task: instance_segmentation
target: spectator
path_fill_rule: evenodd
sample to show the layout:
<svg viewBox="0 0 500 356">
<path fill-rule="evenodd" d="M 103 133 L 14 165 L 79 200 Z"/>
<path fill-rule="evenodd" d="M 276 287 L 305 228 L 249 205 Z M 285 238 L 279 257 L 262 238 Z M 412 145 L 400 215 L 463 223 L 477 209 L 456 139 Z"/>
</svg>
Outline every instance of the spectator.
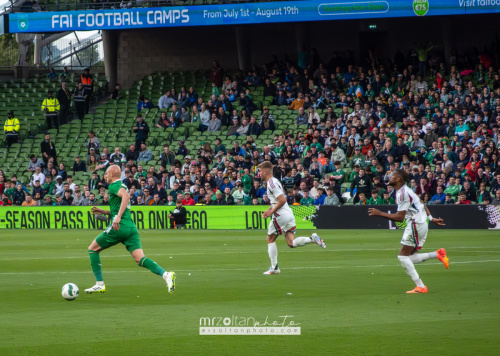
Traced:
<svg viewBox="0 0 500 356">
<path fill-rule="evenodd" d="M 32 172 L 34 172 L 38 166 L 39 167 L 42 168 L 42 167 L 44 164 L 42 160 L 38 158 L 37 157 L 35 154 L 31 154 L 30 157 L 30 161 L 28 166 L 27 171 Z"/>
<path fill-rule="evenodd" d="M 300 201 L 300 205 L 306 206 L 313 205 L 314 205 L 314 200 L 309 195 L 310 192 L 309 189 L 304 189 L 303 192 L 303 197 Z"/>
<path fill-rule="evenodd" d="M 359 194 L 364 193 L 366 198 L 367 194 L 369 197 L 373 189 L 373 185 L 371 180 L 365 173 L 365 169 L 360 167 L 359 171 L 359 175 L 353 179 L 351 184 L 350 191 L 351 196 L 354 196 L 354 205 L 359 201 Z M 353 193 L 356 188 L 356 194 Z"/>
<path fill-rule="evenodd" d="M 500 205 L 500 190 L 497 190 L 495 194 L 495 197 L 491 202 L 492 205 Z"/>
<path fill-rule="evenodd" d="M 164 204 L 160 199 L 160 198 L 159 194 L 154 194 L 153 197 L 153 199 L 151 203 L 150 204 L 150 205 L 155 206 L 163 206 Z"/>
<path fill-rule="evenodd" d="M 25 193 L 25 201 L 23 201 L 21 205 L 24 206 L 35 206 L 35 203 L 32 197 L 28 192 L 26 195 Z"/>
<path fill-rule="evenodd" d="M 13 193 L 12 196 L 12 204 L 20 206 L 25 200 L 26 193 L 25 192 L 23 189 L 23 187 L 21 183 L 17 184 L 16 189 Z"/>
<path fill-rule="evenodd" d="M 456 181 L 455 177 L 450 177 L 449 180 L 449 184 L 445 190 L 444 191 L 445 194 L 450 194 L 453 199 L 455 200 L 458 198 L 458 194 L 459 194 L 462 188 L 462 186 L 461 185 L 456 183 Z"/>
<path fill-rule="evenodd" d="M 149 132 L 149 128 L 148 124 L 144 121 L 143 116 L 140 114 L 136 115 L 137 123 L 133 128 L 133 129 L 136 134 L 135 143 L 135 147 L 141 147 L 141 144 L 145 143 L 148 137 Z"/>
<path fill-rule="evenodd" d="M 101 146 L 100 140 L 96 137 L 94 131 L 92 130 L 91 129 L 88 133 L 89 140 L 86 143 L 87 151 L 89 155 L 91 154 L 91 150 L 94 149 L 94 154 L 99 155 L 100 150 Z M 96 159 L 98 157 L 97 155 Z"/>
<path fill-rule="evenodd" d="M 484 183 L 481 183 L 477 192 L 477 202 L 480 203 L 484 203 L 482 202 L 486 199 L 491 202 L 491 198 L 490 194 L 486 188 L 486 183 L 482 182 Z"/>
<path fill-rule="evenodd" d="M 240 93 L 240 98 L 239 105 L 243 107 L 250 116 L 255 109 L 257 107 L 250 97 L 243 92 Z"/>
<path fill-rule="evenodd" d="M 324 193 L 325 189 L 320 187 L 316 189 L 318 190 L 317 196 L 314 201 L 314 205 L 324 205 L 325 199 L 326 199 L 326 195 Z"/>
<path fill-rule="evenodd" d="M 115 88 L 110 95 L 109 99 L 110 98 L 112 100 L 118 100 L 119 95 L 121 90 L 121 85 L 117 83 L 115 86 Z"/>
<path fill-rule="evenodd" d="M 110 155 L 110 157 L 109 159 L 111 164 L 120 165 L 122 159 L 125 159 L 125 155 L 124 154 L 120 152 L 120 148 L 118 147 L 116 147 L 114 153 Z"/>
<path fill-rule="evenodd" d="M 395 200 L 394 197 L 392 197 L 388 191 L 387 191 L 383 193 L 383 197 L 382 202 L 383 205 L 393 205 L 395 204 Z"/>
<path fill-rule="evenodd" d="M 446 195 L 443 190 L 443 187 L 439 186 L 436 189 L 436 193 L 431 199 L 430 205 L 431 204 L 443 204 L 445 203 Z"/>
<path fill-rule="evenodd" d="M 56 99 L 57 99 L 60 105 L 60 112 L 59 119 L 61 124 L 65 124 L 67 123 L 71 105 L 71 94 L 69 90 L 67 88 L 67 83 L 63 81 L 61 84 L 61 88 L 57 91 L 56 95 Z"/>
<path fill-rule="evenodd" d="M 167 109 L 174 104 L 175 104 L 175 100 L 171 97 L 171 93 L 170 90 L 167 90 L 163 96 L 159 99 L 158 106 L 161 109 Z"/>
<path fill-rule="evenodd" d="M 303 107 L 304 103 L 304 97 L 303 93 L 299 93 L 297 99 L 293 100 L 293 101 L 288 107 L 288 109 L 293 110 L 298 110 Z"/>
<path fill-rule="evenodd" d="M 212 134 L 214 134 L 216 131 L 220 131 L 221 129 L 221 120 L 220 120 L 217 118 L 217 114 L 213 113 L 211 116 L 211 120 L 209 121 L 207 130 Z"/>
<path fill-rule="evenodd" d="M 47 164 L 50 158 L 52 158 L 55 160 L 57 159 L 57 155 L 56 151 L 55 144 L 51 141 L 50 134 L 46 133 L 44 141 L 43 140 L 41 144 L 41 150 L 44 163 Z"/>
<path fill-rule="evenodd" d="M 86 172 L 86 166 L 85 162 L 82 161 L 80 156 L 78 154 L 75 158 L 75 162 L 73 165 L 73 175 L 77 174 L 75 173 L 78 172 Z"/>
<path fill-rule="evenodd" d="M 372 205 L 382 205 L 382 198 L 378 196 L 378 191 L 379 190 L 375 189 L 371 191 L 371 198 L 369 199 L 368 200 L 367 204 Z"/>
<path fill-rule="evenodd" d="M 188 156 L 189 151 L 185 146 L 185 142 L 186 141 L 182 140 L 178 142 L 178 148 L 177 155 L 182 155 L 184 158 L 187 154 Z"/>
<path fill-rule="evenodd" d="M 35 181 L 39 181 L 42 186 L 45 182 L 45 175 L 42 173 L 41 168 L 39 165 L 38 167 L 36 167 L 35 171 L 31 179 L 31 181 L 29 185 L 34 186 Z"/>
<path fill-rule="evenodd" d="M 130 145 L 126 155 L 125 158 L 127 162 L 131 161 L 136 162 L 139 156 L 139 152 L 136 149 L 136 147 L 133 143 L 132 145 Z"/>
<path fill-rule="evenodd" d="M 146 144 L 142 143 L 140 147 L 141 147 L 141 151 L 137 159 L 138 162 L 143 161 L 147 163 L 152 159 L 152 152 L 147 148 Z"/>
<path fill-rule="evenodd" d="M 471 201 L 467 199 L 466 195 L 468 195 L 464 192 L 460 192 L 458 196 L 458 202 L 457 200 L 456 204 L 465 205 L 470 205 L 471 203 Z"/>
<path fill-rule="evenodd" d="M 332 187 L 328 187 L 327 190 L 327 195 L 324 201 L 324 205 L 327 205 L 340 206 L 340 202 L 338 197 L 335 193 L 334 195 L 334 190 Z"/>
<path fill-rule="evenodd" d="M 75 189 L 75 195 L 74 197 L 71 205 L 78 206 L 86 206 L 88 203 L 87 199 L 83 196 L 80 189 Z"/>
</svg>

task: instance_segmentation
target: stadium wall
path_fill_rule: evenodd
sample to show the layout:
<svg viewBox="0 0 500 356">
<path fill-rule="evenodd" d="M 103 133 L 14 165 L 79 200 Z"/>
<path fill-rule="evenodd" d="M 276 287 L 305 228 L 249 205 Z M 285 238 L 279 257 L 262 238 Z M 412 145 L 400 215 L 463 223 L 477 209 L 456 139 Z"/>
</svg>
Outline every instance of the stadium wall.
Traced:
<svg viewBox="0 0 500 356">
<path fill-rule="evenodd" d="M 96 219 L 90 212 L 89 207 L 10 207 L 0 210 L 0 229 L 104 229 L 107 223 Z M 368 209 L 372 206 L 344 206 L 340 207 L 328 206 L 293 206 L 297 229 L 395 229 L 395 224 L 385 219 L 368 216 Z M 187 228 L 199 230 L 211 229 L 230 230 L 267 230 L 271 219 L 263 219 L 261 215 L 267 206 L 187 206 Z M 491 205 L 447 206 L 436 205 L 430 207 L 433 216 L 445 219 L 446 226 L 440 227 L 430 224 L 430 228 L 445 229 L 500 229 L 500 207 Z M 132 218 L 139 229 L 147 229 L 164 230 L 170 227 L 168 215 L 173 211 L 173 207 L 134 206 L 131 211 Z M 395 212 L 398 208 L 394 206 L 389 205 L 376 207 L 386 212 Z"/>
</svg>

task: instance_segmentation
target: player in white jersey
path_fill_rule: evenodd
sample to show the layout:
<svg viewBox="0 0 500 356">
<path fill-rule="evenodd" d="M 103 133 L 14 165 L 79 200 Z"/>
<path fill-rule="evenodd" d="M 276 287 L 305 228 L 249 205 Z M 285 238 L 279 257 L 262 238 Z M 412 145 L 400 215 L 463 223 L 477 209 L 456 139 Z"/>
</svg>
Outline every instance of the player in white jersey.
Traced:
<svg viewBox="0 0 500 356">
<path fill-rule="evenodd" d="M 287 203 L 280 181 L 273 177 L 273 167 L 270 162 L 266 161 L 258 165 L 262 179 L 267 182 L 267 194 L 271 203 L 271 207 L 262 214 L 264 219 L 270 217 L 271 221 L 269 225 L 267 240 L 268 246 L 268 252 L 271 262 L 271 267 L 263 274 L 279 274 L 280 270 L 278 266 L 277 257 L 278 253 L 277 251 L 276 240 L 279 235 L 284 234 L 288 245 L 291 248 L 304 246 L 310 243 L 315 243 L 324 249 L 326 246 L 323 240 L 315 233 L 308 237 L 299 237 L 295 238 L 295 234 L 296 226 L 293 212 Z"/>
<path fill-rule="evenodd" d="M 416 270 L 414 265 L 430 259 L 437 258 L 444 264 L 445 268 L 449 269 L 449 261 L 444 248 L 428 253 L 418 253 L 422 247 L 426 239 L 428 231 L 427 219 L 437 225 L 445 225 L 442 218 L 435 219 L 431 216 L 428 209 L 414 192 L 406 186 L 408 175 L 404 170 L 398 170 L 389 178 L 389 185 L 393 186 L 396 191 L 396 200 L 398 207 L 397 212 L 393 214 L 388 214 L 373 208 L 368 209 L 369 216 L 379 216 L 393 221 L 400 222 L 406 221 L 406 225 L 401 242 L 402 247 L 398 256 L 399 261 L 407 273 L 416 284 L 416 288 L 406 293 L 427 293 L 428 290 L 421 280 Z"/>
</svg>

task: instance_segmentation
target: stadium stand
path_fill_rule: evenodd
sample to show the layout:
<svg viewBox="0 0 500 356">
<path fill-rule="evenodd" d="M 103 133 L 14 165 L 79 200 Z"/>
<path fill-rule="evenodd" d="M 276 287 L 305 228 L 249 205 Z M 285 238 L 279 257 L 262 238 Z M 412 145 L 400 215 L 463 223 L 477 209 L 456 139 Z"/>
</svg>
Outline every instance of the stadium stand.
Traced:
<svg viewBox="0 0 500 356">
<path fill-rule="evenodd" d="M 273 68 L 257 68 L 245 75 L 238 72 L 213 75 L 214 71 L 155 72 L 132 85 L 128 90 L 117 90 L 111 99 L 80 121 L 76 117 L 69 123 L 48 131 L 57 148 L 57 163 L 64 165 L 51 174 L 53 180 L 63 173 L 73 176 L 73 183 L 82 187 L 90 185 L 93 169 L 72 173 L 76 155 L 89 164 L 88 132 L 92 130 L 101 143 L 100 154 L 107 153 L 100 163 L 110 160 L 123 165 L 124 179 L 131 173 L 137 179 L 145 178 L 145 182 L 128 182 L 148 203 L 154 204 L 153 196 L 145 198 L 142 192 L 152 178 L 163 203 L 169 204 L 168 196 L 190 190 L 198 204 L 216 201 L 217 192 L 226 193 L 225 204 L 266 204 L 265 186 L 260 183 L 256 163 L 271 158 L 280 168 L 277 172 L 288 191 L 289 204 L 390 204 L 395 195 L 385 183 L 394 169 L 403 168 L 411 174 L 410 186 L 429 204 L 500 202 L 500 162 L 498 158 L 498 126 L 500 122 L 500 80 L 494 69 L 479 64 L 474 71 L 458 71 L 455 66 L 430 69 L 423 79 L 411 66 L 385 74 L 384 70 L 349 67 L 345 72 L 336 69 L 329 71 L 322 66 L 300 74 L 289 65 L 275 63 Z M 31 153 L 40 159 L 46 121 L 39 108 L 48 88 L 57 89 L 61 82 L 41 77 L 1 84 L 2 108 L 14 110 L 21 123 L 20 143 L 0 149 L 0 159 L 4 181 L 14 176 L 26 186 L 32 182 L 33 172 L 26 171 Z M 145 149 L 151 151 L 151 159 L 123 162 L 110 157 L 117 147 L 125 155 L 137 139 L 134 128 L 137 124 L 138 109 L 149 129 Z M 203 102 L 221 130 L 211 130 L 202 117 L 192 113 L 193 104 L 200 109 Z M 95 76 L 94 98 L 102 97 L 107 91 L 106 79 Z M 168 90 L 176 105 L 159 109 L 158 104 Z M 162 159 L 165 145 L 169 145 L 170 152 L 163 176 Z M 98 191 L 103 184 L 87 189 L 102 201 L 105 191 Z M 216 154 L 223 145 L 229 154 Z M 78 83 L 78 76 L 73 74 L 69 82 Z M 97 169 L 101 181 L 104 169 Z M 210 191 L 210 197 L 205 196 L 204 187 Z M 235 116 L 237 127 L 230 126 Z M 55 199 L 54 189 L 47 194 Z M 229 177 L 226 182 L 218 171 Z M 145 172 L 137 171 L 137 166 L 142 166 Z M 365 179 L 359 172 L 366 169 Z M 254 129 L 253 134 L 247 135 L 249 128 Z M 299 119 L 304 107 L 304 120 Z M 245 116 L 251 126 L 246 127 Z M 221 103 L 220 95 L 227 96 Z M 166 120 L 160 121 L 163 112 Z"/>
</svg>

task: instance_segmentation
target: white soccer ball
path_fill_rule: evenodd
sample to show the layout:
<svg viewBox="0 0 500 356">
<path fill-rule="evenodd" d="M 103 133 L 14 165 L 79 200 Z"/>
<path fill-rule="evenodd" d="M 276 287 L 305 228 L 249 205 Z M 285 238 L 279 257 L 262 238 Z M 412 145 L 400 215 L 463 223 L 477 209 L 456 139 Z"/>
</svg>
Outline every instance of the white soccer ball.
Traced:
<svg viewBox="0 0 500 356">
<path fill-rule="evenodd" d="M 79 289 L 76 284 L 72 283 L 67 283 L 62 287 L 62 291 L 61 293 L 63 298 L 70 301 L 75 299 L 78 297 L 79 293 Z"/>
</svg>

